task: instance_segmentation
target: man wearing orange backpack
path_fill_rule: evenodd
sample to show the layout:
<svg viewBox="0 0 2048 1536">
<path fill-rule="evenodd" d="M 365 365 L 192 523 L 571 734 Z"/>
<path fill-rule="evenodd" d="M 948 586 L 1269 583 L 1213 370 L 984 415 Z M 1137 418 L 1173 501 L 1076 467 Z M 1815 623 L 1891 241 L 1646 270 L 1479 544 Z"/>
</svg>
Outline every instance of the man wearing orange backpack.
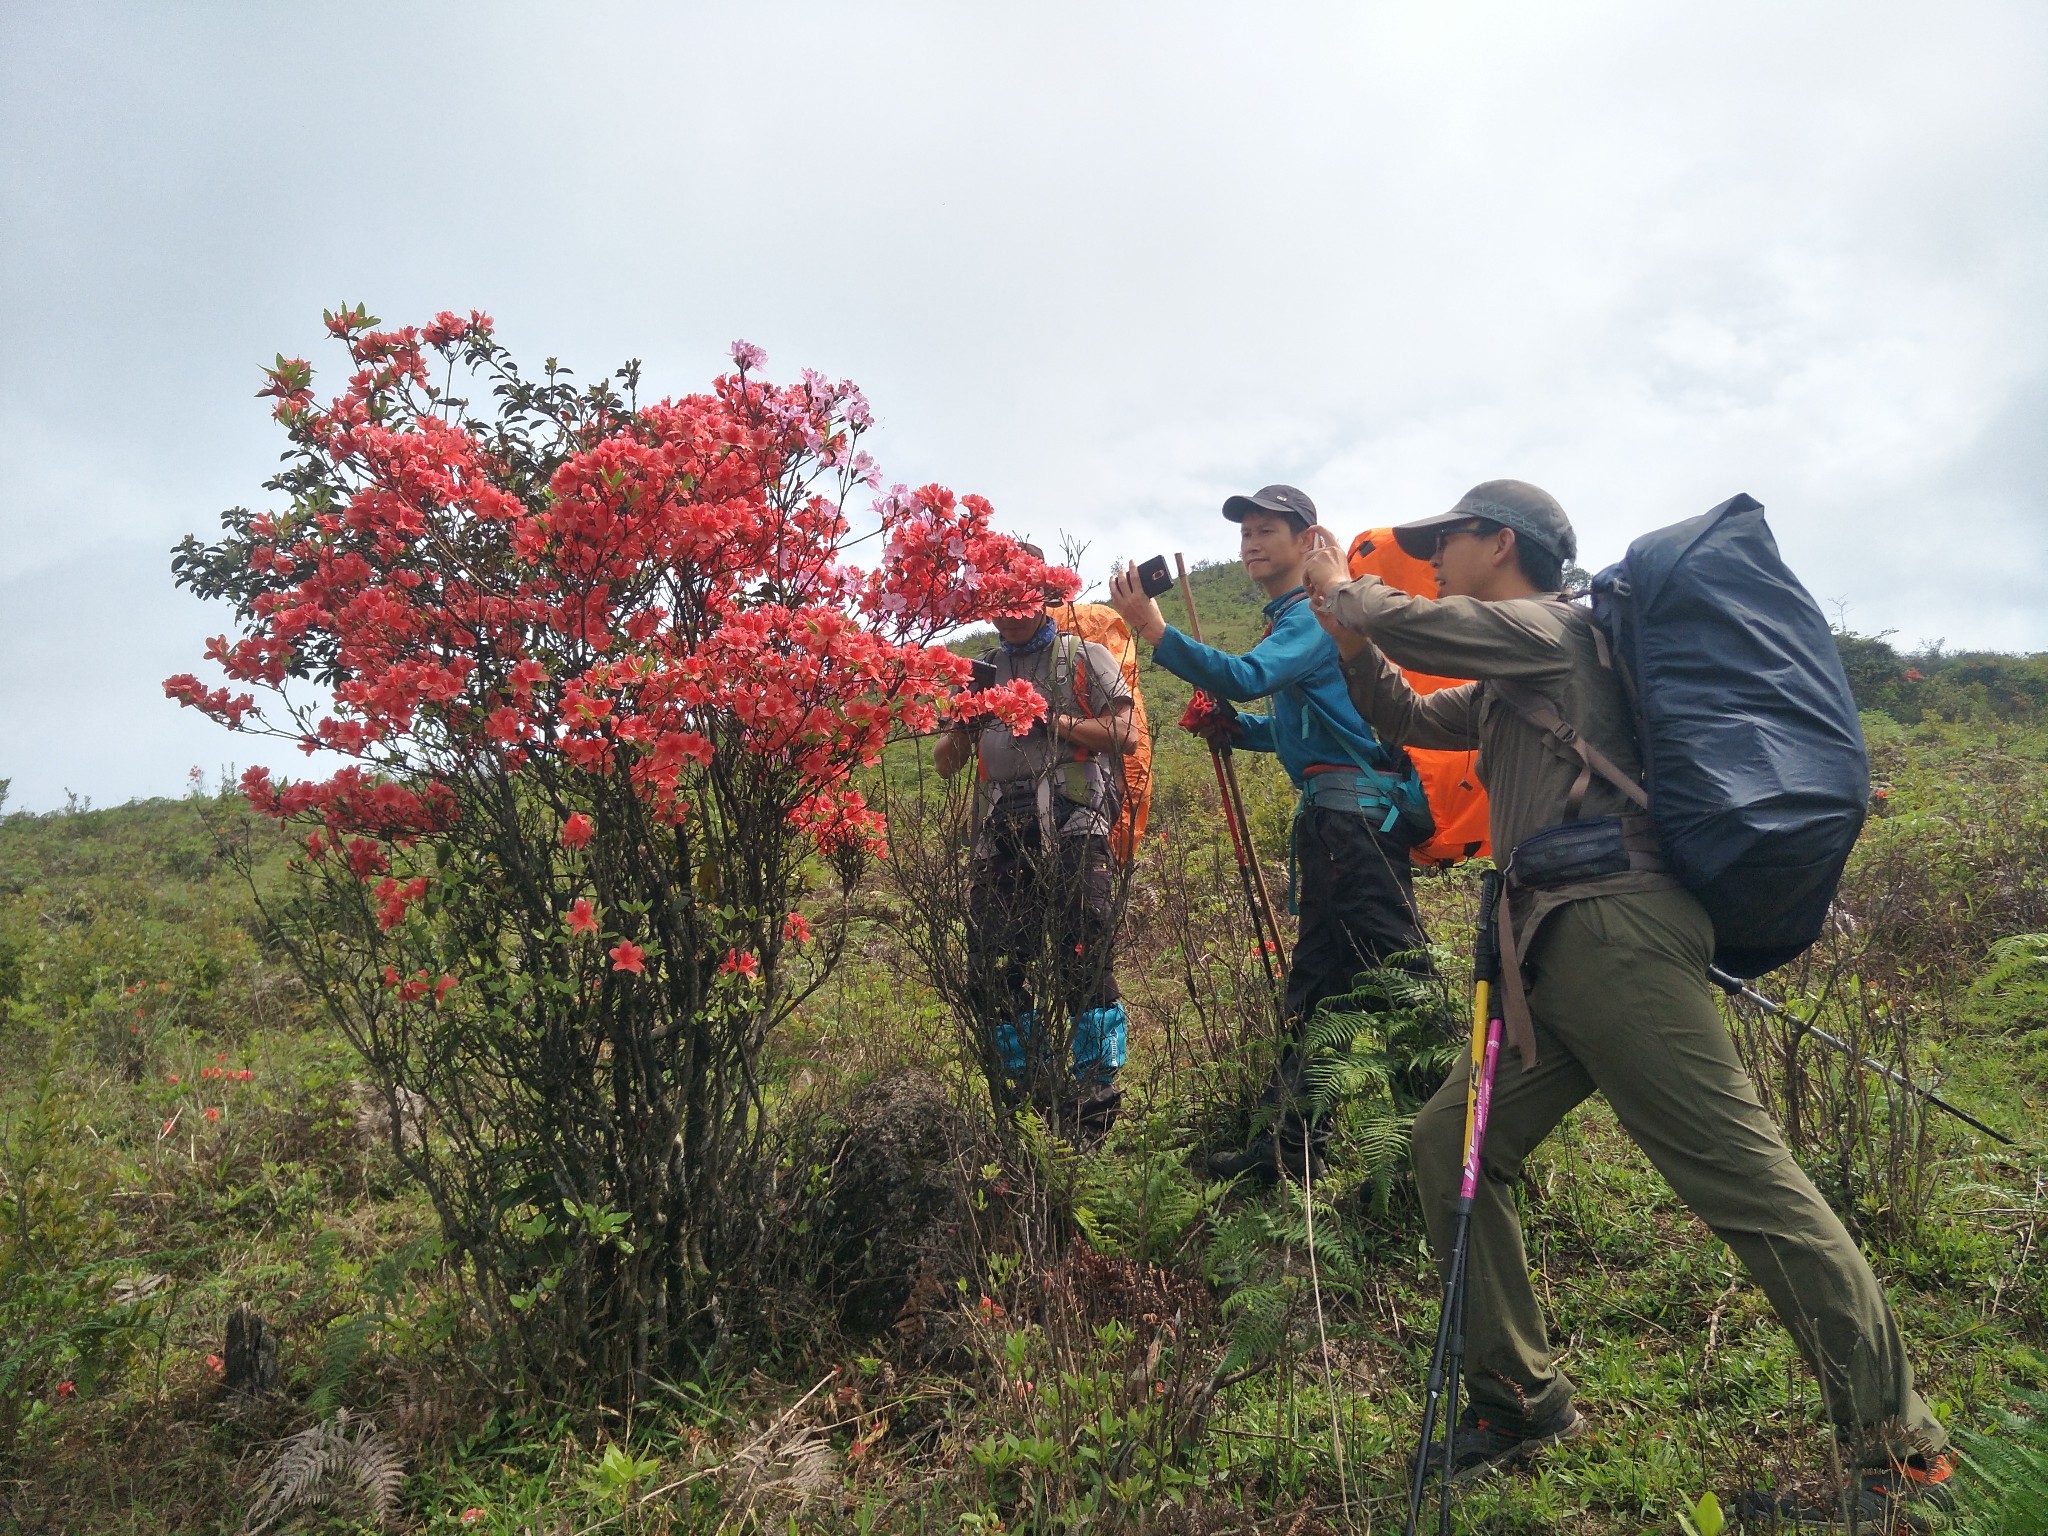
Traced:
<svg viewBox="0 0 2048 1536">
<path fill-rule="evenodd" d="M 992 1089 L 1047 1109 L 1083 1140 L 1098 1140 L 1110 1130 L 1122 1098 L 1114 1079 L 1125 1061 L 1127 1025 L 1113 968 L 1118 831 L 1127 821 L 1125 766 L 1143 747 L 1135 696 L 1117 657 L 1101 644 L 1065 631 L 1043 606 L 1033 614 L 995 619 L 999 644 L 976 662 L 989 686 L 1024 680 L 1047 702 L 1046 716 L 1022 737 L 992 719 L 974 735 L 960 727 L 943 734 L 934 751 L 934 766 L 946 778 L 977 762 L 976 825 L 966 919 L 969 981 L 986 1044 Z M 1049 1053 L 1059 1030 L 1044 1014 L 1060 1009 L 1071 1041 L 1071 1082 Z"/>
<path fill-rule="evenodd" d="M 1244 570 L 1269 595 L 1267 636 L 1243 656 L 1223 652 L 1170 627 L 1132 568 L 1112 580 L 1111 603 L 1153 647 L 1156 664 L 1214 697 L 1235 702 L 1271 697 L 1271 714 L 1241 714 L 1224 707 L 1188 720 L 1190 730 L 1233 747 L 1276 754 L 1300 794 L 1290 847 L 1300 921 L 1285 994 L 1286 1023 L 1295 1042 L 1323 1001 L 1351 991 L 1359 974 L 1425 946 L 1413 897 L 1409 850 L 1431 832 L 1429 806 L 1412 764 L 1384 746 L 1353 708 L 1341 675 L 1337 650 L 1305 603 L 1299 576 L 1309 552 L 1330 539 L 1309 496 L 1294 486 L 1274 485 L 1226 500 L 1222 515 L 1239 525 Z M 1306 1063 L 1290 1041 L 1261 1107 L 1270 1124 L 1245 1147 L 1213 1153 L 1208 1168 L 1219 1177 L 1319 1176 L 1327 1128 L 1307 1122 L 1296 1105 L 1304 1087 Z"/>
</svg>

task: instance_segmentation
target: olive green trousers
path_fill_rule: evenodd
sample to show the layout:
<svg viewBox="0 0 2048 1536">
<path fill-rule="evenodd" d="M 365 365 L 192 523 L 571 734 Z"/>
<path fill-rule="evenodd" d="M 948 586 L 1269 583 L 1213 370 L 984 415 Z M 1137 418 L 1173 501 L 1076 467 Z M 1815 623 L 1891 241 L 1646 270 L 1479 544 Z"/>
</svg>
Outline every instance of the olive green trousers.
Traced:
<svg viewBox="0 0 2048 1536">
<path fill-rule="evenodd" d="M 1573 1384 L 1555 1367 L 1528 1267 L 1514 1196 L 1525 1158 L 1575 1106 L 1597 1091 L 1682 1200 L 1732 1249 L 1769 1299 L 1816 1374 L 1830 1417 L 1865 1459 L 1940 1449 L 1947 1437 L 1917 1393 L 1899 1329 L 1871 1267 L 1838 1218 L 1795 1162 L 1747 1076 L 1705 980 L 1713 945 L 1711 922 L 1691 895 L 1676 890 L 1593 898 L 1569 904 L 1548 917 L 1531 948 L 1529 1001 L 1539 1056 L 1531 1072 L 1504 1049 L 1498 1066 L 1468 1255 L 1465 1378 L 1477 1411 L 1510 1423 L 1551 1420 L 1570 1401 Z M 1413 1160 L 1433 1248 L 1441 1263 L 1452 1241 L 1461 1162 L 1469 1060 L 1464 1062 L 1416 1117 Z"/>
</svg>

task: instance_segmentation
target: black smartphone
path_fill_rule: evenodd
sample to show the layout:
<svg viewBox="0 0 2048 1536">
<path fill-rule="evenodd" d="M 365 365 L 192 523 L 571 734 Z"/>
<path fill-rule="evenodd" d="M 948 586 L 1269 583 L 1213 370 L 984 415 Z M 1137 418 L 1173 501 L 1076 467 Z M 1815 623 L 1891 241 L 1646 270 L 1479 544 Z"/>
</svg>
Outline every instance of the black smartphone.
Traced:
<svg viewBox="0 0 2048 1536">
<path fill-rule="evenodd" d="M 1171 590 L 1175 584 L 1175 578 L 1169 569 L 1164 556 L 1156 556 L 1138 565 L 1138 576 L 1141 589 L 1146 596 L 1156 599 Z"/>
<path fill-rule="evenodd" d="M 972 663 L 972 674 L 970 682 L 970 692 L 979 692 L 995 685 L 998 680 L 998 671 L 993 662 L 976 658 Z"/>
</svg>

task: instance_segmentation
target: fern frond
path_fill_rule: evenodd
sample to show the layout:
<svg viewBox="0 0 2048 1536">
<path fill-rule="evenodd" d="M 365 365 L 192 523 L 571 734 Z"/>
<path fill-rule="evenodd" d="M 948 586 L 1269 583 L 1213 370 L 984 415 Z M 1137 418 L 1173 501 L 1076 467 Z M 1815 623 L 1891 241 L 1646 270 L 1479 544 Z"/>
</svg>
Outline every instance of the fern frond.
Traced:
<svg viewBox="0 0 2048 1536">
<path fill-rule="evenodd" d="M 2014 1396 L 2034 1413 L 2030 1416 L 2001 1409 L 1993 1412 L 1994 1428 L 1990 1433 L 1965 1427 L 1957 1429 L 1955 1440 L 1963 1460 L 1991 1497 L 1980 1500 L 1967 1530 L 1987 1536 L 2035 1536 L 2048 1531 L 2048 1393 L 2017 1389 Z"/>
<path fill-rule="evenodd" d="M 243 1524 L 243 1536 L 258 1536 L 292 1513 L 354 1493 L 379 1526 L 388 1528 L 396 1515 L 405 1474 L 402 1456 L 396 1446 L 367 1421 L 354 1421 L 344 1408 L 331 1420 L 314 1425 L 284 1440 L 266 1473 Z"/>
<path fill-rule="evenodd" d="M 1302 1049 L 1309 1054 L 1325 1051 L 1351 1051 L 1360 1036 L 1375 1034 L 1373 1018 L 1365 1012 L 1342 1011 L 1326 1006 L 1316 1012 L 1303 1030 Z"/>
<path fill-rule="evenodd" d="M 1409 1116 L 1395 1112 L 1383 1111 L 1372 1115 L 1354 1128 L 1354 1137 L 1363 1169 L 1369 1176 L 1377 1178 L 1398 1168 L 1408 1160 L 1412 1122 Z"/>
<path fill-rule="evenodd" d="M 323 1339 L 319 1367 L 306 1404 L 308 1411 L 319 1418 L 327 1418 L 338 1408 L 341 1392 L 368 1348 L 378 1326 L 377 1320 L 371 1315 L 356 1315 L 339 1320 L 331 1325 Z"/>
<path fill-rule="evenodd" d="M 1270 1358 L 1283 1348 L 1303 1286 L 1299 1277 L 1289 1275 L 1269 1285 L 1242 1287 L 1223 1302 L 1223 1312 L 1232 1325 L 1230 1344 L 1218 1373 L 1225 1376 L 1250 1364 Z"/>
</svg>

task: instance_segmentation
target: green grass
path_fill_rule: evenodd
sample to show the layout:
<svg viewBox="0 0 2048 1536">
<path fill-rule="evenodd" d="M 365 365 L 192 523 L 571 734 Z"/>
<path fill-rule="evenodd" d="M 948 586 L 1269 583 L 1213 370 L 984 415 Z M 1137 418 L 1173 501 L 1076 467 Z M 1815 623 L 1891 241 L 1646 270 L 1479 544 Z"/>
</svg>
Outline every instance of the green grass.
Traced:
<svg viewBox="0 0 2048 1536">
<path fill-rule="evenodd" d="M 476 1325 L 422 1195 L 358 1129 L 360 1068 L 259 940 L 249 902 L 188 802 L 0 820 L 0 1303 L 8 1337 L 41 1339 L 16 1378 L 20 1442 L 0 1478 L 0 1526 L 90 1533 L 234 1531 L 276 1440 L 340 1408 L 368 1419 L 405 1455 L 405 1528 L 422 1531 L 839 1531 L 1383 1529 L 1397 1517 L 1437 1304 L 1404 1180 L 1378 1206 L 1364 1168 L 1340 1159 L 1317 1196 L 1319 1331 L 1297 1201 L 1211 1190 L 1190 1169 L 1199 1129 L 1223 1123 L 1176 1010 L 1187 1002 L 1157 935 L 1134 934 L 1125 968 L 1133 1006 L 1132 1111 L 1108 1149 L 1084 1158 L 988 1143 L 968 1161 L 976 1234 L 915 1299 L 922 1337 L 839 1333 L 826 1296 L 700 1382 L 667 1384 L 628 1418 L 500 1400 L 476 1368 Z M 2026 956 L 2000 940 L 2048 928 L 2048 768 L 2038 727 L 1933 720 L 1871 731 L 1893 808 L 1869 833 L 1849 886 L 1886 927 L 1861 954 L 1911 1028 L 1912 1069 L 2023 1143 L 2010 1153 L 1936 1119 L 1918 1201 L 1893 1199 L 1878 1163 L 1851 1168 L 1852 1214 L 1901 1314 L 1923 1390 L 1976 1460 L 1982 1530 L 2025 1531 L 2025 1495 L 1998 1493 L 1991 1464 L 2022 1491 L 2039 1464 L 2039 1392 L 2048 1389 L 2048 1055 Z M 1815 1390 L 1763 1300 L 1594 1101 L 1532 1157 L 1519 1192 L 1538 1289 L 1592 1424 L 1533 1470 L 1462 1494 L 1458 1528 L 1486 1532 L 1673 1532 L 1680 1509 L 1754 1481 L 1821 1487 L 1831 1453 Z M 933 1071 L 972 1107 L 949 1016 L 875 930 L 773 1046 L 772 1094 L 827 1129 L 857 1086 L 908 1066 Z M 1207 762 L 1171 726 L 1185 695 L 1148 672 L 1169 838 L 1214 841 Z M 281 1394 L 259 1405 L 224 1402 L 211 1365 L 237 1304 L 262 1312 L 280 1335 Z M 1255 1288 L 1273 1309 L 1279 1347 L 1211 1399 L 1203 1397 Z M 1196 576 L 1210 631 L 1236 647 L 1256 636 L 1256 595 L 1225 567 Z M 1456 873 L 1419 882 L 1433 937 L 1457 953 L 1469 940 L 1470 882 Z M 1263 849 L 1279 878 L 1289 795 L 1265 765 L 1246 764 Z M 1805 1152 L 1825 1189 L 1840 1170 L 1819 1134 Z M 298 1528 L 359 1530 L 345 1504 Z M 273 839 L 259 879 L 275 878 L 285 845 Z"/>
</svg>

